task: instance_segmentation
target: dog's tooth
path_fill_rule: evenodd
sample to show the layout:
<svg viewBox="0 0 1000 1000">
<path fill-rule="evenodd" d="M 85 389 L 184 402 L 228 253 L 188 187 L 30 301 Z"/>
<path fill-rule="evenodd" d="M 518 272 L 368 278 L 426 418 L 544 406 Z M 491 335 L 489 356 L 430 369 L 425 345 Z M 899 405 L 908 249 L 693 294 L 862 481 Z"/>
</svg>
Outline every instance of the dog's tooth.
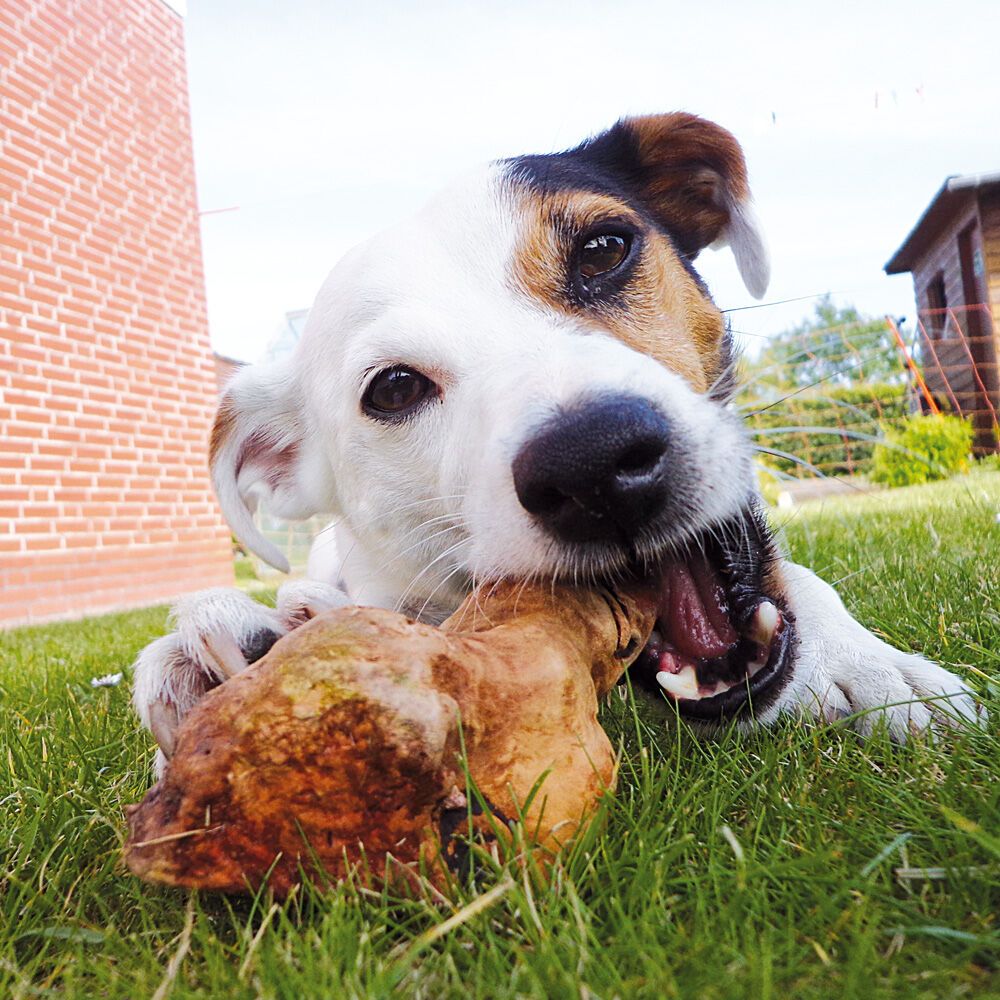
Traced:
<svg viewBox="0 0 1000 1000">
<path fill-rule="evenodd" d="M 768 600 L 764 600 L 757 607 L 752 621 L 750 637 L 762 646 L 769 647 L 772 641 L 780 620 L 780 613 L 775 604 Z"/>
<path fill-rule="evenodd" d="M 693 667 L 683 667 L 678 673 L 663 671 L 656 673 L 656 680 L 663 690 L 675 698 L 680 699 L 696 699 L 700 697 L 697 675 Z"/>
</svg>

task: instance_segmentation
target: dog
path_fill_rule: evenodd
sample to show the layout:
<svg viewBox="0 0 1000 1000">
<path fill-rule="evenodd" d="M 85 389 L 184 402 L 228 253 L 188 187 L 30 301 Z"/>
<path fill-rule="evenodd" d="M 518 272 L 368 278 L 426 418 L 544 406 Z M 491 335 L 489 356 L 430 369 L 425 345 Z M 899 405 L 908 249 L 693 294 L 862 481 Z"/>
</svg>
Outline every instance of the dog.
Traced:
<svg viewBox="0 0 1000 1000">
<path fill-rule="evenodd" d="M 324 610 L 353 602 L 392 608 L 435 623 L 454 610 L 471 588 L 500 578 L 603 580 L 639 575 L 657 588 L 662 606 L 657 628 L 632 673 L 639 683 L 661 692 L 695 725 L 768 725 L 786 713 L 833 720 L 848 716 L 863 735 L 883 723 L 898 741 L 939 721 L 978 720 L 972 691 L 954 673 L 884 643 L 851 617 L 833 589 L 809 570 L 780 557 L 757 499 L 752 444 L 730 401 L 736 386 L 733 343 L 727 325 L 692 263 L 702 249 L 729 246 L 748 292 L 760 299 L 770 278 L 767 251 L 752 205 L 742 148 L 724 128 L 688 113 L 628 118 L 569 151 L 500 160 L 463 177 L 411 219 L 349 252 L 323 283 L 294 356 L 286 362 L 239 371 L 221 399 L 211 443 L 211 476 L 224 514 L 238 539 L 267 562 L 287 571 L 284 556 L 259 533 L 251 516 L 258 502 L 285 519 L 332 514 L 339 561 L 324 578 L 286 583 L 272 611 L 235 590 L 217 589 L 182 599 L 173 610 L 176 630 L 142 650 L 135 667 L 134 706 L 159 743 L 158 770 L 171 753 L 177 724 L 203 693 L 260 657 L 279 637 Z"/>
</svg>

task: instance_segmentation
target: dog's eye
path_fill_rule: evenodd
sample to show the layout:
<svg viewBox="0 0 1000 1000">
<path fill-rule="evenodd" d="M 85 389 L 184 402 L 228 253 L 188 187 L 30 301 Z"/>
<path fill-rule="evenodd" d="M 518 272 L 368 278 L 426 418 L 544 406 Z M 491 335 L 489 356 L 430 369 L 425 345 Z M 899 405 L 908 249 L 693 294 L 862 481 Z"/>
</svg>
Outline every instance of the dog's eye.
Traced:
<svg viewBox="0 0 1000 1000">
<path fill-rule="evenodd" d="M 362 407 L 368 415 L 376 419 L 405 416 L 427 399 L 437 388 L 435 384 L 423 374 L 413 369 L 399 365 L 384 370 L 377 374 L 366 389 L 362 399 Z"/>
<path fill-rule="evenodd" d="M 604 274 L 617 268 L 627 256 L 630 248 L 630 240 L 624 235 L 602 233 L 587 239 L 580 248 L 579 263 L 579 271 L 584 278 L 591 278 Z"/>
</svg>

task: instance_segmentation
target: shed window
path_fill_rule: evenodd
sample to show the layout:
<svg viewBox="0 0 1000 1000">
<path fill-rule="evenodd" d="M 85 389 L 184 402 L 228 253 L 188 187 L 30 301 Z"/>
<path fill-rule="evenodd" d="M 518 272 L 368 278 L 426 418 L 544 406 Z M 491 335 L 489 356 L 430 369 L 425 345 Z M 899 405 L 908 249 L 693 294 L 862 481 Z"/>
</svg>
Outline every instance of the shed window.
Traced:
<svg viewBox="0 0 1000 1000">
<path fill-rule="evenodd" d="M 948 304 L 943 271 L 939 272 L 931 281 L 927 288 L 927 306 L 929 311 L 926 324 L 929 334 L 936 339 L 940 339 L 945 326 L 946 314 Z"/>
</svg>

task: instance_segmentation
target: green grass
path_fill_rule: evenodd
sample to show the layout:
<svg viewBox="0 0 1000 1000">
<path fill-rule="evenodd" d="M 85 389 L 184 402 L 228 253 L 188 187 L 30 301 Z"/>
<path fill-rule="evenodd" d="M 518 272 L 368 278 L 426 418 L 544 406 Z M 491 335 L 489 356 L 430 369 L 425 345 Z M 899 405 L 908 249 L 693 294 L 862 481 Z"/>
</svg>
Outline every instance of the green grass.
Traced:
<svg viewBox="0 0 1000 1000">
<path fill-rule="evenodd" d="M 839 584 L 849 606 L 887 638 L 953 665 L 983 693 L 994 715 L 985 731 L 959 732 L 947 743 L 863 744 L 844 728 L 786 725 L 774 733 L 698 742 L 650 702 L 634 707 L 613 698 L 603 718 L 624 749 L 620 790 L 598 824 L 546 883 L 499 871 L 449 908 L 344 887 L 325 895 L 308 889 L 286 903 L 189 895 L 139 884 L 122 867 L 123 806 L 140 798 L 149 784 L 150 741 L 130 715 L 127 685 L 93 690 L 90 677 L 127 668 L 137 650 L 165 628 L 163 608 L 14 632 L 0 638 L 0 996 L 149 997 L 244 997 L 304 998 L 361 996 L 490 997 L 980 997 L 1000 995 L 1000 737 L 1000 691 L 990 679 L 1000 676 L 1000 473 L 981 473 L 943 484 L 830 503 L 797 513 L 786 527 L 791 552 Z M 898 868 L 942 868 L 941 878 L 896 878 Z"/>
</svg>

